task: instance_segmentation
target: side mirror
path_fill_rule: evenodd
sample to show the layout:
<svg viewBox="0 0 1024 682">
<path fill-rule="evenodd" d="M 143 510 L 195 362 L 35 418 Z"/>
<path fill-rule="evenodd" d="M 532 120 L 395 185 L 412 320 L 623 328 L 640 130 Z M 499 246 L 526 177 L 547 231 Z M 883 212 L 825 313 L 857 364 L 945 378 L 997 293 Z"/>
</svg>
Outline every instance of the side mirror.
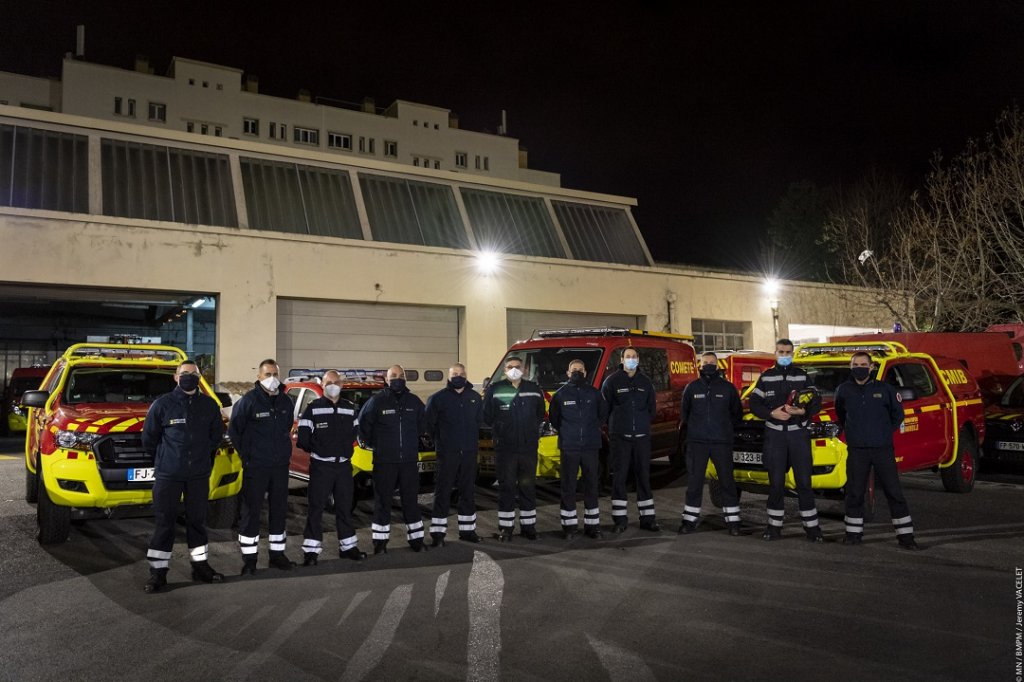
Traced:
<svg viewBox="0 0 1024 682">
<path fill-rule="evenodd" d="M 218 399 L 221 403 L 222 407 L 226 408 L 232 406 L 232 400 L 229 393 L 225 392 L 218 392 L 220 391 L 214 393 Z"/>
<path fill-rule="evenodd" d="M 912 387 L 902 387 L 897 389 L 900 397 L 902 401 L 912 401 L 918 399 L 917 391 Z"/>
<path fill-rule="evenodd" d="M 44 407 L 49 397 L 49 392 L 41 390 L 31 390 L 23 393 L 20 402 L 21 405 L 27 407 L 40 408 Z"/>
</svg>

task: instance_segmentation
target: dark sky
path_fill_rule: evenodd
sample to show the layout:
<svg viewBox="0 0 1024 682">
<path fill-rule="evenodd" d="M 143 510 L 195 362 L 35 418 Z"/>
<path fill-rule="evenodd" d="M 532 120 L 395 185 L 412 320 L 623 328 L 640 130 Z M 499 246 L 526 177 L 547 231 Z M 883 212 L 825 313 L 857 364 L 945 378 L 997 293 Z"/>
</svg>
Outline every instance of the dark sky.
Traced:
<svg viewBox="0 0 1024 682">
<path fill-rule="evenodd" d="M 293 97 L 301 87 L 317 95 L 353 101 L 372 95 L 380 106 L 400 98 L 453 109 L 464 128 L 495 131 L 503 108 L 509 112 L 509 132 L 529 149 L 531 167 L 560 172 L 566 187 L 637 197 L 636 217 L 656 260 L 749 268 L 759 263 L 755 240 L 790 183 L 807 179 L 823 186 L 856 180 L 872 165 L 919 185 L 934 151 L 956 154 L 967 140 L 991 130 L 1001 109 L 1024 97 L 1024 3 L 1013 1 L 884 0 L 738 3 L 515 2 L 233 3 L 166 3 L 41 0 L 0 0 L 0 70 L 59 76 L 61 55 L 73 49 L 75 24 L 86 24 L 86 59 L 131 69 L 136 54 L 145 54 L 162 74 L 173 54 L 237 67 L 259 76 L 262 93 Z"/>
</svg>

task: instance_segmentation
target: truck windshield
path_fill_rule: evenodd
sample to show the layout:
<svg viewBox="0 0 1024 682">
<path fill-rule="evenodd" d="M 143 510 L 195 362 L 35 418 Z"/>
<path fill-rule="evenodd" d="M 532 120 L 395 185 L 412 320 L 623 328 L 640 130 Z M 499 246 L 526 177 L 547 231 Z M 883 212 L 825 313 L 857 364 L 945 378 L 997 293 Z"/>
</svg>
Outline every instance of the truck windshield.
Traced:
<svg viewBox="0 0 1024 682">
<path fill-rule="evenodd" d="M 172 391 L 176 386 L 173 370 L 108 368 L 81 368 L 72 370 L 66 382 L 63 399 L 64 404 L 105 403 L 151 403 L 159 396 Z"/>
<path fill-rule="evenodd" d="M 1005 407 L 1021 408 L 1024 407 L 1024 377 L 1017 377 L 1010 385 L 1000 400 L 1000 404 Z"/>
<path fill-rule="evenodd" d="M 850 368 L 846 365 L 810 365 L 800 364 L 799 366 L 807 372 L 812 385 L 818 389 L 824 399 L 833 399 L 839 385 L 848 379 L 850 375 Z"/>
<path fill-rule="evenodd" d="M 508 357 L 519 357 L 523 363 L 524 378 L 537 383 L 544 391 L 553 392 L 568 381 L 566 373 L 570 362 L 574 360 L 582 360 L 586 368 L 588 380 L 593 384 L 604 353 L 602 348 L 554 347 L 544 347 L 529 349 L 519 349 L 509 352 L 503 359 L 491 379 L 494 382 L 504 379 L 504 368 Z"/>
</svg>

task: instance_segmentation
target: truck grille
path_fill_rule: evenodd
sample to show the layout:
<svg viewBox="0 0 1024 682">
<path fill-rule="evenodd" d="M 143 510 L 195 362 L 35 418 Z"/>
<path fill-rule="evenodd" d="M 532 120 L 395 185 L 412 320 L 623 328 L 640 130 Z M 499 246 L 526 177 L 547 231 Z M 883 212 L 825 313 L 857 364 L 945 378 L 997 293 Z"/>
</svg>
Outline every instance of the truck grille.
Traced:
<svg viewBox="0 0 1024 682">
<path fill-rule="evenodd" d="M 735 429 L 733 446 L 734 452 L 754 452 L 759 453 L 763 452 L 763 435 L 764 425 L 762 421 L 751 424 L 744 423 Z M 763 464 L 739 462 L 734 462 L 734 469 L 765 471 Z"/>
<path fill-rule="evenodd" d="M 140 433 L 123 433 L 121 434 L 110 434 L 96 441 L 93 447 L 94 453 L 101 466 L 124 467 L 153 467 L 153 458 L 147 454 L 142 445 Z"/>
</svg>

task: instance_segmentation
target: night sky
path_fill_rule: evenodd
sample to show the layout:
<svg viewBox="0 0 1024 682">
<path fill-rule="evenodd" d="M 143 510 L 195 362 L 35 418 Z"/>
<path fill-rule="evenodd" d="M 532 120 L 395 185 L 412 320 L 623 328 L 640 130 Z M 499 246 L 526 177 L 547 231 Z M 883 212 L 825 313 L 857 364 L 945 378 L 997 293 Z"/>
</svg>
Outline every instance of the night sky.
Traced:
<svg viewBox="0 0 1024 682">
<path fill-rule="evenodd" d="M 316 95 L 356 102 L 369 95 L 382 107 L 399 98 L 453 109 L 463 128 L 496 132 L 502 108 L 508 111 L 510 134 L 529 150 L 531 167 L 559 172 L 566 187 L 637 197 L 635 215 L 656 260 L 753 270 L 761 263 L 755 240 L 791 182 L 809 180 L 821 186 L 855 182 L 871 167 L 898 174 L 911 186 L 920 185 L 936 149 L 950 156 L 992 129 L 1001 110 L 1024 97 L 1024 3 L 1005 0 L 991 2 L 901 1 L 730 3 L 572 3 L 395 2 L 271 3 L 155 3 L 40 0 L 0 0 L 0 70 L 58 77 L 62 53 L 74 50 L 74 26 L 86 24 L 86 60 L 130 69 L 141 53 L 163 74 L 174 55 L 237 67 L 259 76 L 261 93 L 292 97 L 303 87 Z"/>
</svg>

